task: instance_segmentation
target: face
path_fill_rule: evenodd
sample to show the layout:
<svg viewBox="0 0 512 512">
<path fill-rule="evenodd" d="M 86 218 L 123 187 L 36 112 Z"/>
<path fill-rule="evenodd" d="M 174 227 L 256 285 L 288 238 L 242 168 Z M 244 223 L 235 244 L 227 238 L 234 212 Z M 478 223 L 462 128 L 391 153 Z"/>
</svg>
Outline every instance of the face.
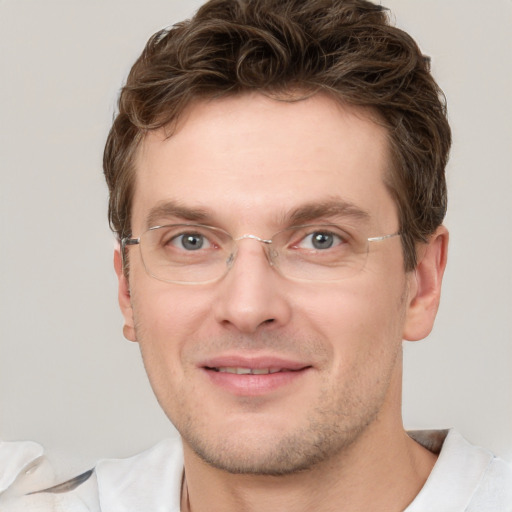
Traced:
<svg viewBox="0 0 512 512">
<path fill-rule="evenodd" d="M 338 455 L 365 432 L 387 428 L 399 418 L 401 343 L 415 285 L 410 274 L 404 274 L 400 236 L 372 243 L 366 264 L 359 273 L 340 281 L 301 281 L 285 278 L 269 264 L 262 243 L 247 237 L 239 242 L 237 258 L 228 273 L 217 281 L 204 284 L 173 284 L 160 281 L 146 274 L 138 247 L 129 247 L 130 282 L 120 273 L 120 299 L 126 322 L 125 335 L 139 343 L 148 374 L 157 399 L 184 439 L 185 453 L 232 472 L 285 475 Z M 138 236 L 152 225 L 197 222 L 226 230 L 236 238 L 249 233 L 265 239 L 293 223 L 297 216 L 311 224 L 346 224 L 369 237 L 394 233 L 399 229 L 396 208 L 383 182 L 389 158 L 385 129 L 374 122 L 367 111 L 343 107 L 321 94 L 299 102 L 280 102 L 254 94 L 196 103 L 186 111 L 170 138 L 162 130 L 148 135 L 138 153 L 132 223 L 132 236 Z M 336 205 L 348 205 L 362 214 L 349 215 Z"/>
</svg>

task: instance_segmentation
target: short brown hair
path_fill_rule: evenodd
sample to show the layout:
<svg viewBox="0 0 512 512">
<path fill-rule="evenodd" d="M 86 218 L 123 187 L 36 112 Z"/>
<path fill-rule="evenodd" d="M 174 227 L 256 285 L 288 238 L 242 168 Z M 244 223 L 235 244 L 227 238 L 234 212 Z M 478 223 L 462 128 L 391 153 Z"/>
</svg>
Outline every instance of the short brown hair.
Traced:
<svg viewBox="0 0 512 512">
<path fill-rule="evenodd" d="M 369 107 L 376 111 L 387 128 L 392 158 L 387 184 L 397 204 L 406 270 L 412 270 L 416 264 L 416 244 L 427 240 L 444 219 L 447 201 L 444 169 L 447 162 L 451 139 L 444 96 L 429 72 L 429 61 L 408 34 L 390 24 L 385 8 L 364 0 L 211 0 L 200 8 L 193 18 L 158 32 L 150 38 L 143 52 L 132 68 L 119 99 L 119 110 L 107 139 L 104 155 L 104 172 L 110 190 L 109 217 L 111 226 L 120 239 L 130 235 L 131 206 L 134 190 L 134 155 L 145 133 L 172 123 L 194 99 L 219 97 L 253 91 L 279 96 L 298 89 L 306 94 L 324 92 L 347 104 Z"/>
</svg>

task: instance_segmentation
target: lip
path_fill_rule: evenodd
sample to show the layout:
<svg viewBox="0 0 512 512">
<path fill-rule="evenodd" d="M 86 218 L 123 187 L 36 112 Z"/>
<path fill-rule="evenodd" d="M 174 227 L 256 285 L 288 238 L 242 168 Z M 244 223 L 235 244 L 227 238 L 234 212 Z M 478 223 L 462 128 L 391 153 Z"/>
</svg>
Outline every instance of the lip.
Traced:
<svg viewBox="0 0 512 512">
<path fill-rule="evenodd" d="M 224 355 L 205 360 L 198 365 L 213 385 L 236 396 L 260 396 L 274 392 L 299 382 L 312 368 L 311 364 L 286 358 L 271 356 L 259 356 L 251 357 L 235 355 Z M 218 371 L 219 368 L 244 368 L 254 370 L 270 369 L 273 373 L 263 374 L 242 374 L 222 372 Z"/>
</svg>

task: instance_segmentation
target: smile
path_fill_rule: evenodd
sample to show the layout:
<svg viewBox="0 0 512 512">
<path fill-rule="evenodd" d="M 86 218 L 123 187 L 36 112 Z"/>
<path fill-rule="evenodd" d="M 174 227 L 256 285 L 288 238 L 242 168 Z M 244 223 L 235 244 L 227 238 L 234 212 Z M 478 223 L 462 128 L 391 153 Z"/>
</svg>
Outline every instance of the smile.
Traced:
<svg viewBox="0 0 512 512">
<path fill-rule="evenodd" d="M 270 395 L 281 390 L 294 390 L 304 378 L 311 374 L 312 366 L 302 363 L 272 357 L 264 358 L 258 358 L 228 357 L 221 356 L 216 360 L 211 360 L 200 366 L 208 380 L 214 387 L 233 396 L 242 396 L 246 397 Z"/>
<path fill-rule="evenodd" d="M 255 368 L 233 367 L 220 367 L 216 368 L 207 368 L 217 372 L 224 373 L 228 373 L 240 375 L 264 375 L 277 373 L 279 372 L 292 371 L 294 370 L 290 370 L 278 368 Z"/>
</svg>

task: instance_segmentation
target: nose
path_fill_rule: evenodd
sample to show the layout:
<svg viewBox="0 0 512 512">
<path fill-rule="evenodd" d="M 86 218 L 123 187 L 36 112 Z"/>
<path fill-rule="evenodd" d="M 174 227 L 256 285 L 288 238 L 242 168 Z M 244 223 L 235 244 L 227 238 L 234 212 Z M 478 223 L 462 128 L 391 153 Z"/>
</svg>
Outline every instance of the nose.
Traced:
<svg viewBox="0 0 512 512">
<path fill-rule="evenodd" d="M 238 252 L 230 270 L 218 284 L 218 293 L 213 307 L 217 321 L 225 326 L 246 334 L 253 334 L 262 329 L 274 329 L 286 324 L 291 316 L 291 310 L 286 291 L 287 283 L 274 269 L 269 262 L 265 249 L 260 240 L 244 240 L 238 243 Z"/>
</svg>

